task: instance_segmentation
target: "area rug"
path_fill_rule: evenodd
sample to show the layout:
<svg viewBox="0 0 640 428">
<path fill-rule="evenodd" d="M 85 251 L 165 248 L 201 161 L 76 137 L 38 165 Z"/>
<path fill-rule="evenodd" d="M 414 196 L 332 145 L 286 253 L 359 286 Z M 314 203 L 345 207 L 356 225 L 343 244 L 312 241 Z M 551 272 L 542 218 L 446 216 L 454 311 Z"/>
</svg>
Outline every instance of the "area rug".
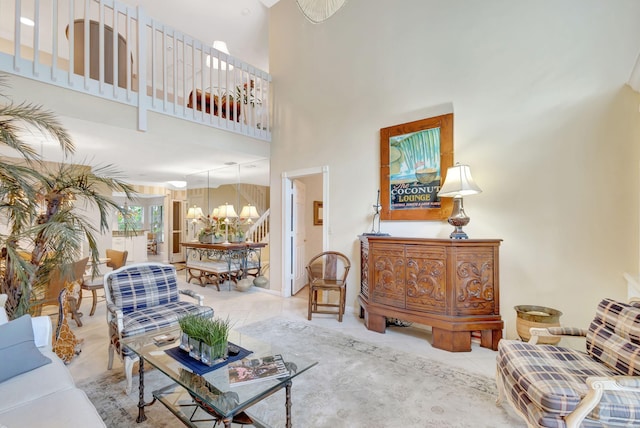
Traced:
<svg viewBox="0 0 640 428">
<path fill-rule="evenodd" d="M 365 342 L 335 331 L 293 320 L 275 318 L 264 322 L 249 325 L 239 329 L 244 333 L 298 352 L 304 359 L 318 360 L 319 364 L 294 379 L 292 390 L 292 421 L 294 427 L 314 428 L 425 427 L 471 427 L 478 428 L 518 427 L 526 426 L 509 411 L 495 404 L 497 393 L 494 379 L 469 373 L 442 363 L 394 349 Z M 138 394 L 136 388 L 128 396 L 124 394 L 124 373 L 117 367 L 99 378 L 78 384 L 88 395 L 109 427 L 160 427 L 177 426 L 174 416 L 159 403 L 145 409 L 149 420 L 141 424 L 136 424 Z M 284 391 L 280 391 L 250 408 L 250 412 L 273 427 L 285 427 Z M 167 378 L 156 370 L 150 370 L 145 377 L 146 392 L 166 385 Z M 209 423 L 197 426 L 213 426 Z"/>
</svg>

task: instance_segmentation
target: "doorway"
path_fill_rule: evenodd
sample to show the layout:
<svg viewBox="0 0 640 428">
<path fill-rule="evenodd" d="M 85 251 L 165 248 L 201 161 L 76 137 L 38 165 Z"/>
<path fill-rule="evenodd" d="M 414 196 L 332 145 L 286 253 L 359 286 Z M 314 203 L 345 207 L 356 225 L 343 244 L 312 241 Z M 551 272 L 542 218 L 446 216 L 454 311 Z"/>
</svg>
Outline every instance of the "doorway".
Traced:
<svg viewBox="0 0 640 428">
<path fill-rule="evenodd" d="M 306 275 L 305 268 L 307 261 L 314 255 L 327 249 L 329 245 L 328 239 L 329 221 L 329 206 L 328 187 L 329 173 L 328 166 L 324 166 L 282 173 L 282 179 L 283 211 L 284 215 L 283 234 L 283 272 L 284 286 L 282 292 L 286 298 L 296 294 L 306 283 Z M 323 220 L 321 225 L 314 225 L 313 201 L 322 201 L 323 210 L 322 214 Z"/>
<path fill-rule="evenodd" d="M 184 250 L 181 245 L 186 235 L 185 230 L 185 224 L 184 213 L 186 205 L 184 200 L 171 199 L 171 207 L 169 223 L 171 227 L 169 238 L 169 262 L 172 263 L 184 262 L 185 260 Z"/>
</svg>

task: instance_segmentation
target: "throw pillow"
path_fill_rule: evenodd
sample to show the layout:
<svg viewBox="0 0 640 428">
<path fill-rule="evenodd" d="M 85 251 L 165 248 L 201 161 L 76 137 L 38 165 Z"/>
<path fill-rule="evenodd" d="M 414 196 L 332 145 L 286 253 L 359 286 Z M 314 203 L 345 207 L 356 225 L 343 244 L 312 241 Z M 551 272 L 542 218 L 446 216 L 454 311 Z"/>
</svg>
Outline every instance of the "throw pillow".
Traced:
<svg viewBox="0 0 640 428">
<path fill-rule="evenodd" d="M 9 322 L 0 326 L 0 360 L 2 363 L 0 366 L 0 382 L 4 381 L 20 374 L 27 372 L 44 365 L 51 363 L 51 360 L 42 354 L 35 345 L 31 321 L 31 317 L 27 314 L 17 319 Z"/>
</svg>

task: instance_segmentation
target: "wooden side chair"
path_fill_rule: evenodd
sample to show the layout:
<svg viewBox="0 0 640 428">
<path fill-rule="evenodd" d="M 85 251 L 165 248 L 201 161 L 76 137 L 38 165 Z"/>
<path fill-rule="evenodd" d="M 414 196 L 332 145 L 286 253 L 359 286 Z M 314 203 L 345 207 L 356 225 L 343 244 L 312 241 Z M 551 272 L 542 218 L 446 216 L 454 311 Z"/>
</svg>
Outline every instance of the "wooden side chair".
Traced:
<svg viewBox="0 0 640 428">
<path fill-rule="evenodd" d="M 87 257 L 61 268 L 56 268 L 52 270 L 49 279 L 49 283 L 42 297 L 34 302 L 33 311 L 35 315 L 40 315 L 44 307 L 49 306 L 59 306 L 59 296 L 61 292 L 67 284 L 75 281 L 82 282 L 83 275 L 87 265 L 89 258 Z M 81 327 L 82 323 L 80 319 L 81 315 L 77 311 L 79 299 L 77 295 L 67 294 L 67 298 L 69 305 L 69 311 L 72 317 L 76 322 L 77 326 Z"/>
<path fill-rule="evenodd" d="M 94 315 L 97 305 L 97 290 L 104 289 L 104 277 L 99 277 L 94 279 L 86 279 L 81 286 L 81 290 L 91 291 L 92 295 L 92 307 L 90 312 L 90 316 Z M 110 267 L 114 270 L 118 269 L 126 264 L 128 255 L 128 251 L 120 251 L 107 248 L 106 253 L 107 262 L 105 263 L 107 267 Z M 78 306 L 80 305 L 82 298 L 82 294 L 81 292 Z"/>
<path fill-rule="evenodd" d="M 151 254 L 156 255 L 158 254 L 158 244 L 157 240 L 156 233 L 148 232 L 147 235 L 147 254 Z"/>
<path fill-rule="evenodd" d="M 309 291 L 308 320 L 312 320 L 312 313 L 333 314 L 337 314 L 339 322 L 342 322 L 343 315 L 345 310 L 346 292 L 346 279 L 351 266 L 350 260 L 344 254 L 334 251 L 327 251 L 317 255 L 311 259 L 306 267 L 308 278 Z M 339 298 L 338 303 L 319 302 L 319 292 L 330 292 L 339 292 Z"/>
</svg>

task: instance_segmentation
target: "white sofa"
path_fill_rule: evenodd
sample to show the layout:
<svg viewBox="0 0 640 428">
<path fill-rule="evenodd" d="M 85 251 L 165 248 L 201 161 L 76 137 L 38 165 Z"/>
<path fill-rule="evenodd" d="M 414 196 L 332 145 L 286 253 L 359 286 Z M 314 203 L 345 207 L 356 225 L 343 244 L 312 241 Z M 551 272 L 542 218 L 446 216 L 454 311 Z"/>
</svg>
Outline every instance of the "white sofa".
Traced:
<svg viewBox="0 0 640 428">
<path fill-rule="evenodd" d="M 33 340 L 41 353 L 52 362 L 10 378 L 0 383 L 0 428 L 29 427 L 44 426 L 48 428 L 89 427 L 106 427 L 94 406 L 83 391 L 77 388 L 70 373 L 64 364 L 52 350 L 52 325 L 49 317 L 33 317 L 31 321 L 34 334 Z M 4 307 L 6 295 L 0 295 L 0 326 L 7 323 Z"/>
</svg>

